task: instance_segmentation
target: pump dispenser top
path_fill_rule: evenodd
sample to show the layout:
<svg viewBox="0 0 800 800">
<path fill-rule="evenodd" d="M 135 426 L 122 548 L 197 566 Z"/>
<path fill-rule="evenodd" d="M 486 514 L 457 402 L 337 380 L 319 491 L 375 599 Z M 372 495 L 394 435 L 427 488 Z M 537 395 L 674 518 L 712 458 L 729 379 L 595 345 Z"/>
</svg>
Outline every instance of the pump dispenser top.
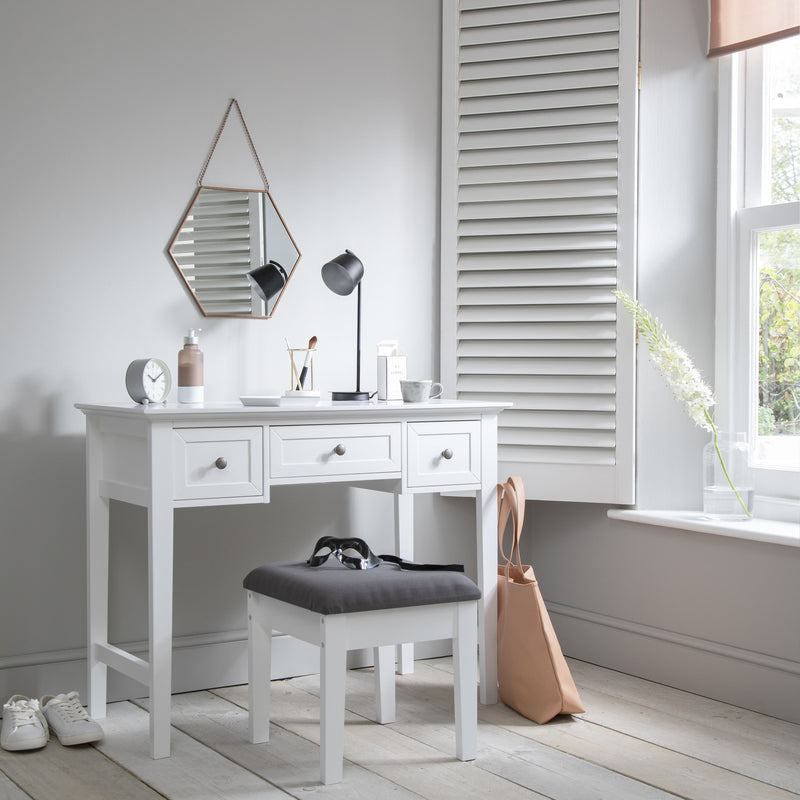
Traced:
<svg viewBox="0 0 800 800">
<path fill-rule="evenodd" d="M 178 403 L 203 403 L 204 397 L 203 354 L 199 347 L 199 340 L 198 335 L 200 329 L 191 328 L 184 338 L 184 347 L 178 352 Z"/>
</svg>

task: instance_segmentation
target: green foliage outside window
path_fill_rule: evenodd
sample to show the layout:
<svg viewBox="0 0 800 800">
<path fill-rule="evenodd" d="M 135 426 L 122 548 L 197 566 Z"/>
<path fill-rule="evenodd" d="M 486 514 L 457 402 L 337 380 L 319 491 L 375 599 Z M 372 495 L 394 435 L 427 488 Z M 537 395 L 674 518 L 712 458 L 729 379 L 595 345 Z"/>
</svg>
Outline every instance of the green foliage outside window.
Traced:
<svg viewBox="0 0 800 800">
<path fill-rule="evenodd" d="M 760 244 L 760 311 L 759 318 L 760 340 L 759 363 L 759 435 L 800 434 L 800 266 L 796 263 L 800 251 L 800 230 L 780 230 L 762 234 Z"/>
<path fill-rule="evenodd" d="M 800 434 L 800 228 L 769 231 L 759 235 L 759 403 L 758 426 L 760 435 Z M 800 200 L 800 118 L 794 110 L 772 115 L 772 145 L 771 186 L 773 203 L 794 202 Z M 798 62 L 794 59 L 791 67 L 780 69 L 779 84 L 774 87 L 780 106 L 785 106 L 791 94 L 790 106 L 795 104 L 800 77 Z"/>
</svg>

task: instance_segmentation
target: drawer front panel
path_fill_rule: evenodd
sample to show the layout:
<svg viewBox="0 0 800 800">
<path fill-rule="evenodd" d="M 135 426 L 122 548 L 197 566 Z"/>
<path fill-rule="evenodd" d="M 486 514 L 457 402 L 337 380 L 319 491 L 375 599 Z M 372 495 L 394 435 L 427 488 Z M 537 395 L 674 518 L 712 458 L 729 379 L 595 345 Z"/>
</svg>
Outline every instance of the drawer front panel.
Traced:
<svg viewBox="0 0 800 800">
<path fill-rule="evenodd" d="M 401 469 L 400 440 L 400 424 L 370 424 L 353 425 L 315 425 L 275 426 L 270 428 L 270 477 L 275 478 L 300 478 L 309 477 L 320 478 L 342 476 L 373 475 L 379 473 L 399 473 Z"/>
<path fill-rule="evenodd" d="M 446 422 L 431 422 L 409 423 L 407 428 L 408 448 L 408 487 L 416 487 L 475 484 L 480 482 L 480 421 Z"/>
<path fill-rule="evenodd" d="M 173 434 L 174 500 L 245 497 L 255 497 L 263 494 L 263 432 L 261 427 L 229 427 L 225 428 L 196 428 L 176 429 Z"/>
</svg>

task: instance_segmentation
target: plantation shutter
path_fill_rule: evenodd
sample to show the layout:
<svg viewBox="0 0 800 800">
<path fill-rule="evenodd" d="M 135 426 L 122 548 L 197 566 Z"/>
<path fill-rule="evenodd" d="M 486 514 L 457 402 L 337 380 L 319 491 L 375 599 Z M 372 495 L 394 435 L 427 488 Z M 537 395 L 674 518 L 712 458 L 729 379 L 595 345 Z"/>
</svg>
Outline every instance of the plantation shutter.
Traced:
<svg viewBox="0 0 800 800">
<path fill-rule="evenodd" d="M 191 216 L 187 218 L 171 250 L 187 282 L 207 315 L 250 315 L 254 296 L 246 273 L 261 262 L 259 255 L 261 245 L 258 203 L 262 194 L 241 191 L 220 190 L 204 187 L 199 192 L 192 208 Z M 251 217 L 256 221 L 251 227 Z"/>
<path fill-rule="evenodd" d="M 638 12 L 636 0 L 445 0 L 443 14 L 442 218 L 442 379 L 461 399 L 508 400 L 514 405 L 499 416 L 498 446 L 500 475 L 522 475 L 529 498 L 612 503 L 634 502 L 634 345 L 631 319 L 617 318 L 614 290 L 619 284 L 632 292 L 635 278 L 635 188 Z"/>
</svg>

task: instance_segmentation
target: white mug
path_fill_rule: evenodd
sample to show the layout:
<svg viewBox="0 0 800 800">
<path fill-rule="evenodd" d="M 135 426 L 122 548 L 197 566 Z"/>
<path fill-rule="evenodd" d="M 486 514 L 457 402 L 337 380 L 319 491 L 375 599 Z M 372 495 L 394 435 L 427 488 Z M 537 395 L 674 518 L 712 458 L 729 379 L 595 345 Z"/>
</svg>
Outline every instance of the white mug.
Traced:
<svg viewBox="0 0 800 800">
<path fill-rule="evenodd" d="M 430 399 L 438 397 L 442 394 L 443 390 L 442 384 L 433 382 L 430 380 L 401 380 L 400 385 L 402 397 L 404 402 L 424 402 Z"/>
</svg>

